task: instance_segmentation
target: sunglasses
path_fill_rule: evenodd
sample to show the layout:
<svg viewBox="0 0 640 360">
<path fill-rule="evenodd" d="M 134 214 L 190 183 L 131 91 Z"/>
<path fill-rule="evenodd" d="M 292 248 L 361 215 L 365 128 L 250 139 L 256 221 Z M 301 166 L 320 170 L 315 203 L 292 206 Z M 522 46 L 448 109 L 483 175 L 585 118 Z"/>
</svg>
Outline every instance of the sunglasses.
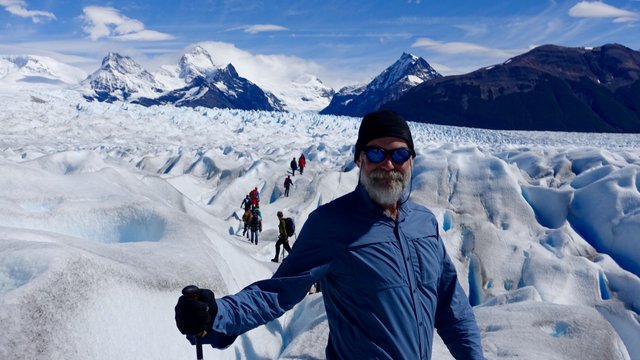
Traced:
<svg viewBox="0 0 640 360">
<path fill-rule="evenodd" d="M 387 158 L 388 154 L 394 164 L 401 165 L 405 163 L 412 156 L 412 152 L 406 148 L 398 148 L 389 150 L 378 147 L 371 146 L 367 147 L 363 150 L 369 162 L 374 164 L 378 164 L 383 162 Z"/>
</svg>

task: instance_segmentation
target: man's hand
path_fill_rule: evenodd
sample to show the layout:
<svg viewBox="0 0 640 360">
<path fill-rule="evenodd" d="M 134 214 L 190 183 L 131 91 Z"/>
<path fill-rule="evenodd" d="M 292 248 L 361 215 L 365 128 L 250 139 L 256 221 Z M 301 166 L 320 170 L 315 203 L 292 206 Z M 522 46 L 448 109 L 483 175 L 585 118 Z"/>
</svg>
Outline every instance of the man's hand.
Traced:
<svg viewBox="0 0 640 360">
<path fill-rule="evenodd" d="M 180 332 L 186 335 L 203 336 L 212 330 L 213 322 L 217 313 L 217 306 L 214 293 L 208 289 L 200 289 L 194 285 L 189 285 L 182 290 L 183 295 L 179 297 L 177 305 L 175 307 L 175 316 L 176 324 Z"/>
</svg>

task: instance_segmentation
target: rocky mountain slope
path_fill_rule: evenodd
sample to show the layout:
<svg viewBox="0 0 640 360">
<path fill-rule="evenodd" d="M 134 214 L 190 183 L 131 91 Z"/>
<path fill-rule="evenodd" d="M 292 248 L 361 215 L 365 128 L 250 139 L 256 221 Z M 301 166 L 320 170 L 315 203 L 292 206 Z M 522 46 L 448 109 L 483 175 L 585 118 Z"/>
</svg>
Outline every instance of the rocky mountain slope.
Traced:
<svg viewBox="0 0 640 360">
<path fill-rule="evenodd" d="M 398 111 L 412 121 L 471 127 L 495 129 L 576 131 L 595 132 L 640 132 L 640 52 L 615 44 L 609 44 L 592 49 L 563 47 L 552 45 L 541 46 L 498 65 L 481 69 L 465 75 L 445 77 L 426 82 L 409 91 L 397 100 L 387 103 L 383 107 Z"/>
</svg>

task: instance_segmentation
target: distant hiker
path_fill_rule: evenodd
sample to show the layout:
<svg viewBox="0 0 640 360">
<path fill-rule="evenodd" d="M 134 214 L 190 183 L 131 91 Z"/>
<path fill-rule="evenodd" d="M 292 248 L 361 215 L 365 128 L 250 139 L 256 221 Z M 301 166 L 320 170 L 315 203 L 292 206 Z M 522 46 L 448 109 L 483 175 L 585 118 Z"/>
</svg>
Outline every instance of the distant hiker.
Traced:
<svg viewBox="0 0 640 360">
<path fill-rule="evenodd" d="M 410 200 L 410 193 L 415 153 L 411 131 L 406 121 L 394 111 L 377 111 L 364 116 L 359 127 L 353 160 L 358 168 L 358 184 L 353 191 L 320 206 L 309 214 L 292 250 L 273 275 L 246 286 L 238 292 L 210 301 L 211 290 L 201 289 L 203 301 L 180 297 L 175 309 L 178 328 L 192 344 L 199 333 L 201 342 L 220 349 L 228 347 L 242 334 L 279 317 L 303 300 L 312 285 L 320 281 L 330 334 L 325 351 L 326 359 L 431 359 L 435 328 L 454 359 L 477 360 L 484 359 L 480 333 L 470 302 L 459 282 L 455 267 L 440 236 L 437 217 L 429 209 Z"/>
<path fill-rule="evenodd" d="M 252 217 L 252 212 L 250 209 L 246 209 L 242 217 L 244 227 L 243 230 L 242 236 L 246 235 L 249 240 L 249 231 L 250 221 Z"/>
<path fill-rule="evenodd" d="M 303 174 L 303 170 L 306 164 L 306 159 L 304 155 L 305 154 L 301 154 L 298 160 L 298 165 L 300 174 Z"/>
<path fill-rule="evenodd" d="M 290 186 L 293 184 L 291 179 L 290 176 L 287 176 L 284 182 L 285 193 L 284 191 L 284 193 L 287 198 L 289 195 Z"/>
<path fill-rule="evenodd" d="M 295 171 L 296 171 L 298 167 L 295 157 L 294 157 L 292 161 L 291 160 L 290 165 L 292 172 L 292 176 L 295 176 Z"/>
<path fill-rule="evenodd" d="M 260 197 L 259 196 L 259 192 L 256 186 L 254 188 L 249 194 L 251 201 L 252 206 L 255 207 L 259 206 Z"/>
<path fill-rule="evenodd" d="M 278 225 L 279 232 L 279 236 L 275 246 L 276 251 L 275 256 L 271 261 L 276 263 L 280 261 L 279 260 L 280 246 L 283 246 L 283 256 L 284 254 L 284 250 L 286 250 L 288 254 L 291 250 L 288 240 L 289 235 L 287 234 L 285 218 L 284 217 L 282 211 L 278 211 L 277 216 L 279 220 L 279 227 Z"/>
<path fill-rule="evenodd" d="M 250 211 L 252 206 L 252 201 L 250 195 L 247 194 L 245 198 L 243 200 L 241 206 L 245 211 Z"/>
<path fill-rule="evenodd" d="M 259 232 L 263 231 L 262 230 L 262 222 L 259 210 L 255 209 L 254 208 L 250 221 L 250 240 L 253 244 L 257 245 L 258 243 Z"/>
</svg>

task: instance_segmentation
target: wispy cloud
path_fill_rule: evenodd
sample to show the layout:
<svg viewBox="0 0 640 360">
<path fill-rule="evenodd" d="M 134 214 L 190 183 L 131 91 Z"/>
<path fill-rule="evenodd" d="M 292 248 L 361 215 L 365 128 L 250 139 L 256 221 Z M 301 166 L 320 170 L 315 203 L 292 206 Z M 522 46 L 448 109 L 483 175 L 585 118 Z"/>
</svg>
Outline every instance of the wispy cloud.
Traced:
<svg viewBox="0 0 640 360">
<path fill-rule="evenodd" d="M 120 41 L 159 41 L 173 39 L 172 35 L 151 30 L 147 30 L 142 22 L 132 19 L 120 14 L 119 10 L 109 7 L 88 6 L 83 9 L 83 14 L 81 17 L 84 22 L 83 30 L 87 33 L 90 39 L 94 41 L 103 38 L 107 38 Z"/>
<path fill-rule="evenodd" d="M 483 36 L 487 34 L 489 30 L 487 24 L 483 24 L 482 23 L 478 24 L 464 24 L 454 25 L 454 27 L 458 28 L 464 31 L 465 31 L 466 35 L 469 36 L 474 37 L 478 37 Z"/>
<path fill-rule="evenodd" d="M 569 15 L 573 17 L 596 18 L 613 18 L 615 22 L 621 22 L 636 21 L 640 20 L 640 13 L 617 8 L 600 1 L 581 1 L 569 9 Z"/>
<path fill-rule="evenodd" d="M 297 57 L 278 54 L 254 54 L 242 49 L 238 48 L 233 44 L 221 42 L 202 42 L 198 44 L 205 48 L 211 55 L 216 65 L 225 65 L 231 62 L 240 75 L 258 82 L 258 85 L 263 86 L 268 89 L 276 89 L 288 86 L 282 84 L 287 84 L 307 74 L 322 74 L 324 70 L 322 66 L 317 63 Z"/>
<path fill-rule="evenodd" d="M 35 23 L 41 23 L 50 20 L 55 20 L 56 16 L 51 12 L 32 10 L 27 10 L 27 5 L 25 1 L 19 0 L 0 0 L 0 6 L 4 7 L 6 11 L 14 15 L 21 17 L 30 18 Z"/>
<path fill-rule="evenodd" d="M 412 45 L 413 48 L 424 48 L 438 53 L 450 55 L 464 55 L 484 57 L 489 57 L 499 59 L 503 59 L 508 58 L 520 53 L 520 50 L 509 50 L 497 49 L 471 43 L 463 42 L 442 42 L 427 38 L 418 38 Z"/>
<path fill-rule="evenodd" d="M 253 25 L 248 25 L 232 28 L 227 31 L 234 31 L 241 30 L 245 32 L 245 33 L 254 34 L 265 32 L 269 32 L 286 31 L 289 29 L 280 25 L 268 24 L 255 24 Z"/>
</svg>

